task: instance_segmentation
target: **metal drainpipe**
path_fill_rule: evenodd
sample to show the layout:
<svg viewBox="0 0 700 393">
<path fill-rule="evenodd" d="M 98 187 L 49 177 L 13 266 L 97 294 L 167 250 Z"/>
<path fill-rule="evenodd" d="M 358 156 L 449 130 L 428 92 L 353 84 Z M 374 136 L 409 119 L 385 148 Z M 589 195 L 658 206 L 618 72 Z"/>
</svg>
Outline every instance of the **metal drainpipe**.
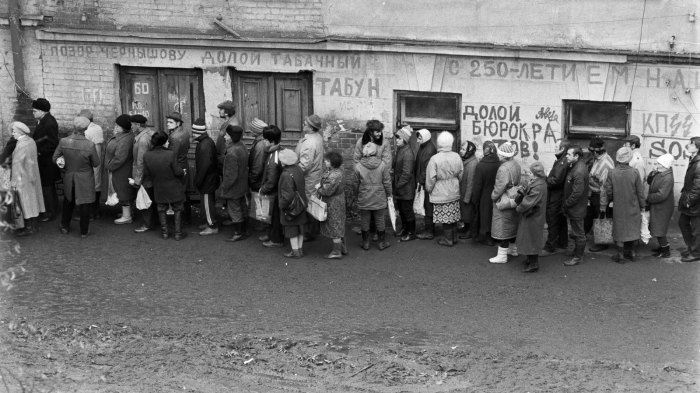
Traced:
<svg viewBox="0 0 700 393">
<path fill-rule="evenodd" d="M 14 119 L 18 121 L 22 121 L 30 125 L 34 124 L 31 104 L 32 100 L 26 93 L 25 75 L 24 71 L 25 67 L 23 56 L 23 48 L 21 43 L 22 37 L 20 16 L 21 12 L 19 0 L 9 0 L 9 23 L 11 38 L 11 44 L 13 56 L 13 63 L 15 87 L 17 100 L 17 104 L 15 108 Z"/>
</svg>

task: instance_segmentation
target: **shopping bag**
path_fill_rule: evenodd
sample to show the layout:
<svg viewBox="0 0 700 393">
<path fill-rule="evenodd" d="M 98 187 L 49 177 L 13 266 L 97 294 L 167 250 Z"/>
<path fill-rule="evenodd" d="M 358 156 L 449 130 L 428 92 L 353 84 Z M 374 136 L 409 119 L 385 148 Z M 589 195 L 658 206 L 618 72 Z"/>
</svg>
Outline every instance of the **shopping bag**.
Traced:
<svg viewBox="0 0 700 393">
<path fill-rule="evenodd" d="M 11 170 L 2 166 L 0 166 L 0 191 L 9 191 L 11 188 Z"/>
<path fill-rule="evenodd" d="M 612 218 L 601 218 L 593 220 L 593 226 L 594 244 L 613 244 L 614 242 L 612 234 L 613 224 Z"/>
<path fill-rule="evenodd" d="M 110 172 L 108 176 L 108 195 L 107 199 L 105 203 L 108 206 L 116 206 L 119 202 L 119 200 L 116 192 L 114 189 L 112 181 L 112 173 Z"/>
<path fill-rule="evenodd" d="M 387 201 L 389 215 L 393 230 L 396 232 L 396 220 L 397 216 L 393 198 L 389 197 Z M 403 226 L 406 223 L 402 223 Z"/>
<path fill-rule="evenodd" d="M 649 213 L 648 211 L 644 211 L 641 216 L 642 220 L 641 225 L 641 240 L 646 244 L 648 244 L 648 242 L 651 237 L 651 235 L 649 229 Z"/>
<path fill-rule="evenodd" d="M 269 196 L 263 195 L 258 192 L 251 192 L 251 201 L 250 205 L 251 209 L 251 214 L 249 215 L 258 221 L 266 223 L 271 223 L 271 202 L 272 198 Z"/>
<path fill-rule="evenodd" d="M 418 215 L 425 216 L 425 210 L 424 206 L 425 194 L 423 187 L 419 185 L 416 190 L 414 199 L 413 204 L 413 209 L 414 213 Z"/>
<path fill-rule="evenodd" d="M 0 228 L 5 227 L 5 226 L 11 229 L 19 229 L 24 227 L 24 221 L 18 194 L 16 190 L 8 190 L 6 191 L 0 191 Z"/>
<path fill-rule="evenodd" d="M 136 208 L 139 210 L 146 210 L 150 207 L 152 202 L 145 188 L 141 185 L 137 193 L 136 202 Z"/>
<path fill-rule="evenodd" d="M 311 195 L 308 201 L 308 205 L 307 210 L 316 220 L 321 221 L 326 221 L 327 217 L 327 203 L 323 201 L 316 195 Z"/>
</svg>

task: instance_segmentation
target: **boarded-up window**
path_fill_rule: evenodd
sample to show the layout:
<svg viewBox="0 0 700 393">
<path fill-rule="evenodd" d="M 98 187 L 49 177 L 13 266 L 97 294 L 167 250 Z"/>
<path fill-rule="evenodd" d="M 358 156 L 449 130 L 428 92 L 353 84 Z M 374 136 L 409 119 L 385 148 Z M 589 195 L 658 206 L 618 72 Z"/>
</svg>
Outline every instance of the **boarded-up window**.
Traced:
<svg viewBox="0 0 700 393">
<path fill-rule="evenodd" d="M 623 137 L 628 135 L 629 127 L 629 116 L 631 108 L 630 103 L 618 102 L 569 101 L 564 101 L 566 119 L 565 126 L 568 135 L 574 137 L 585 137 L 600 136 Z"/>
</svg>

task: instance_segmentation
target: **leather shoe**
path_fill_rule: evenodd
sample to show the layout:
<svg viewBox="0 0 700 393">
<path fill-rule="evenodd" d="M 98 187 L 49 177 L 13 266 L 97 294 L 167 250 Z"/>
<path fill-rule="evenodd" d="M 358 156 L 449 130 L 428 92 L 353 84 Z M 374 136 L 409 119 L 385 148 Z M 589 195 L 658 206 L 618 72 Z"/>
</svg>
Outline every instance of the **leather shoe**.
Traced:
<svg viewBox="0 0 700 393">
<path fill-rule="evenodd" d="M 695 262 L 700 261 L 700 256 L 695 256 L 691 254 L 691 255 L 686 256 L 681 258 L 681 262 Z"/>
<path fill-rule="evenodd" d="M 151 229 L 151 228 L 148 227 L 144 225 L 143 225 L 139 227 L 134 229 L 134 232 L 137 233 L 143 233 Z"/>
<path fill-rule="evenodd" d="M 273 248 L 282 247 L 283 245 L 283 243 L 278 243 L 267 240 L 262 243 L 263 246 L 269 248 Z"/>
</svg>

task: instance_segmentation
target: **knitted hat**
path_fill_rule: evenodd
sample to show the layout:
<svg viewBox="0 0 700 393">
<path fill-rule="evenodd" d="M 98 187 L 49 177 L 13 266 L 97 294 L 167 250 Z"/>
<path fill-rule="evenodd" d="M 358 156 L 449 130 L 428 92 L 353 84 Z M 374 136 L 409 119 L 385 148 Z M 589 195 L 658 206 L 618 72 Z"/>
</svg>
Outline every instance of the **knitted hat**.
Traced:
<svg viewBox="0 0 700 393">
<path fill-rule="evenodd" d="M 16 121 L 12 123 L 12 129 L 15 130 L 22 132 L 27 135 L 30 134 L 30 129 L 24 123 L 17 121 Z"/>
<path fill-rule="evenodd" d="M 419 135 L 420 135 L 422 139 L 422 143 L 424 143 L 430 140 L 431 138 L 431 134 L 429 130 L 425 129 L 422 129 L 417 131 Z"/>
<path fill-rule="evenodd" d="M 503 143 L 498 147 L 498 151 L 497 152 L 499 156 L 508 157 L 506 158 L 513 157 L 515 154 L 515 148 L 513 144 L 511 143 Z"/>
<path fill-rule="evenodd" d="M 181 114 L 178 112 L 173 112 L 165 117 L 167 118 L 165 119 L 172 119 L 182 124 L 183 122 Z"/>
<path fill-rule="evenodd" d="M 147 122 L 147 118 L 144 116 L 140 114 L 135 114 L 137 115 L 132 115 L 130 119 L 132 123 L 137 123 L 143 125 L 145 125 Z"/>
<path fill-rule="evenodd" d="M 88 119 L 92 122 L 93 120 L 93 116 L 92 112 L 88 109 L 82 109 L 78 115 L 84 117 Z"/>
<path fill-rule="evenodd" d="M 305 119 L 305 124 L 309 125 L 311 127 L 316 130 L 320 130 L 322 126 L 322 122 L 321 118 L 317 115 L 316 114 L 312 114 Z"/>
<path fill-rule="evenodd" d="M 657 158 L 657 163 L 665 168 L 671 168 L 672 164 L 673 164 L 674 158 L 672 154 L 667 153 Z"/>
<path fill-rule="evenodd" d="M 292 150 L 290 149 L 283 149 L 279 151 L 278 157 L 280 161 L 281 164 L 287 166 L 295 165 L 298 161 L 298 157 L 296 153 Z"/>
<path fill-rule="evenodd" d="M 203 118 L 199 118 L 193 123 L 192 128 L 192 133 L 200 135 L 206 133 L 207 127 L 205 122 Z"/>
<path fill-rule="evenodd" d="M 51 108 L 50 102 L 44 98 L 38 98 L 32 102 L 32 108 L 40 110 L 45 112 L 49 112 Z"/>
<path fill-rule="evenodd" d="M 243 134 L 243 130 L 240 126 L 228 125 L 226 128 L 226 132 L 231 138 L 234 143 L 235 143 L 241 140 Z"/>
<path fill-rule="evenodd" d="M 373 143 L 367 143 L 363 148 L 362 153 L 363 157 L 367 157 L 376 156 L 377 154 L 377 145 Z"/>
<path fill-rule="evenodd" d="M 254 118 L 250 123 L 250 129 L 252 133 L 258 135 L 262 134 L 264 128 L 268 126 L 268 124 L 261 120 L 257 118 Z"/>
<path fill-rule="evenodd" d="M 533 162 L 530 166 L 530 170 L 534 176 L 541 178 L 545 178 L 546 176 L 544 167 L 542 163 L 538 162 Z"/>
<path fill-rule="evenodd" d="M 396 137 L 401 139 L 405 141 L 404 142 L 408 143 L 410 139 L 412 134 L 412 130 L 410 126 L 405 126 L 397 131 L 396 136 Z"/>
<path fill-rule="evenodd" d="M 115 123 L 120 126 L 120 127 L 126 131 L 130 131 L 131 129 L 131 123 L 130 116 L 126 114 L 122 114 L 116 118 Z"/>
<path fill-rule="evenodd" d="M 235 114 L 235 105 L 232 101 L 228 100 L 225 101 L 217 105 L 217 108 L 225 110 L 228 114 L 232 115 Z"/>
<path fill-rule="evenodd" d="M 622 147 L 617 150 L 616 157 L 616 161 L 619 163 L 629 163 L 632 157 L 632 150 L 628 147 Z"/>
<path fill-rule="evenodd" d="M 454 138 L 451 133 L 447 131 L 443 131 L 438 135 L 437 142 L 437 146 L 438 150 L 451 150 L 454 140 Z"/>
</svg>

